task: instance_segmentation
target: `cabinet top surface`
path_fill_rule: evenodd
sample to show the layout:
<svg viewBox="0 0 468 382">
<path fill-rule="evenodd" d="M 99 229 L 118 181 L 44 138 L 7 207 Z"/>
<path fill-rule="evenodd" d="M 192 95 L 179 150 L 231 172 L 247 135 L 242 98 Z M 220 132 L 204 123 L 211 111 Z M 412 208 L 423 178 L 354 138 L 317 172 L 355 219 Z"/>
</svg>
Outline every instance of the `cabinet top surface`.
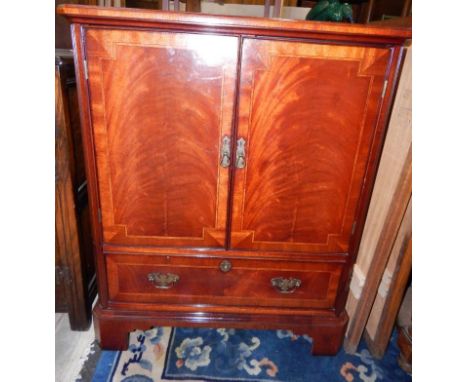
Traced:
<svg viewBox="0 0 468 382">
<path fill-rule="evenodd" d="M 322 36 L 341 36 L 345 38 L 368 38 L 388 40 L 394 43 L 402 43 L 405 39 L 410 39 L 412 33 L 410 28 L 387 27 L 355 24 L 308 21 L 251 17 L 247 17 L 212 15 L 197 13 L 187 13 L 121 8 L 100 7 L 64 4 L 57 7 L 57 13 L 66 16 L 71 22 L 98 25 L 164 27 L 165 25 L 189 30 L 194 29 L 206 31 L 221 31 L 262 35 L 266 31 L 276 31 L 278 35 L 305 37 L 309 35 L 316 38 Z"/>
</svg>

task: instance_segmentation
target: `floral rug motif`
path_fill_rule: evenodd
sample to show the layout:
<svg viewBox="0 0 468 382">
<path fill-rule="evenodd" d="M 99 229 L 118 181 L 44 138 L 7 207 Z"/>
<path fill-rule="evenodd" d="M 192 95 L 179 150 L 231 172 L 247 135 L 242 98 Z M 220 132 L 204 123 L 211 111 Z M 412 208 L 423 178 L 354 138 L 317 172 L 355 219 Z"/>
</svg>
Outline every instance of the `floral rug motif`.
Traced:
<svg viewBox="0 0 468 382">
<path fill-rule="evenodd" d="M 406 382 L 413 379 L 397 365 L 398 350 L 393 337 L 385 356 L 382 360 L 373 359 L 363 343 L 354 355 L 348 355 L 342 350 L 335 356 L 312 356 L 310 350 L 314 340 L 307 336 L 299 336 L 290 331 L 284 330 L 271 331 L 253 330 L 157 327 L 147 331 L 138 331 L 131 333 L 129 350 L 122 352 L 103 351 L 91 382 L 222 381 L 277 382 Z"/>
</svg>

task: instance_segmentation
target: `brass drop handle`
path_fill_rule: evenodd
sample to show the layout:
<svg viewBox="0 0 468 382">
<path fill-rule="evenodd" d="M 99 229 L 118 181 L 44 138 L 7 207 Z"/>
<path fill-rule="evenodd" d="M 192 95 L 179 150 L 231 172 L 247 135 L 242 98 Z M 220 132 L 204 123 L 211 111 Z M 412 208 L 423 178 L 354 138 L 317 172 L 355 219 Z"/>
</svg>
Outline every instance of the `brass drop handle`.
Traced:
<svg viewBox="0 0 468 382">
<path fill-rule="evenodd" d="M 221 156 L 220 163 L 223 168 L 226 168 L 230 166 L 231 160 L 231 140 L 229 136 L 224 136 L 222 139 L 221 152 Z"/>
<path fill-rule="evenodd" d="M 236 158 L 236 168 L 241 169 L 245 168 L 245 159 L 246 155 L 245 150 L 245 145 L 246 141 L 242 138 L 237 139 Z"/>
<path fill-rule="evenodd" d="M 301 284 L 301 280 L 296 278 L 291 277 L 289 278 L 277 277 L 271 279 L 271 283 L 274 288 L 280 293 L 293 293 Z"/>
<path fill-rule="evenodd" d="M 158 273 L 149 273 L 147 277 L 148 279 L 156 288 L 161 289 L 167 289 L 171 288 L 178 282 L 180 278 L 178 275 L 170 273 L 162 273 L 156 272 Z"/>
<path fill-rule="evenodd" d="M 232 265 L 230 261 L 228 260 L 224 260 L 220 262 L 219 269 L 223 272 L 228 272 L 232 269 Z"/>
</svg>

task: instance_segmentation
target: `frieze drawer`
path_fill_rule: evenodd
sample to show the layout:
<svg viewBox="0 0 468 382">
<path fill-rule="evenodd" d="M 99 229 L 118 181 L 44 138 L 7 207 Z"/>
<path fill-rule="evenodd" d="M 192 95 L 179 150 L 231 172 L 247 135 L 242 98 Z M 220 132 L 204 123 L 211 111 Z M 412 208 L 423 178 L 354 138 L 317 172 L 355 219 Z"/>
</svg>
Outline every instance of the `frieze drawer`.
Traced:
<svg viewBox="0 0 468 382">
<path fill-rule="evenodd" d="M 230 258 L 198 258 L 179 256 L 107 254 L 106 259 L 110 300 L 116 302 L 141 303 L 202 304 L 213 305 L 252 306 L 266 306 L 296 308 L 315 308 L 326 309 L 334 306 L 338 285 L 342 270 L 342 264 L 336 263 L 272 261 Z"/>
</svg>

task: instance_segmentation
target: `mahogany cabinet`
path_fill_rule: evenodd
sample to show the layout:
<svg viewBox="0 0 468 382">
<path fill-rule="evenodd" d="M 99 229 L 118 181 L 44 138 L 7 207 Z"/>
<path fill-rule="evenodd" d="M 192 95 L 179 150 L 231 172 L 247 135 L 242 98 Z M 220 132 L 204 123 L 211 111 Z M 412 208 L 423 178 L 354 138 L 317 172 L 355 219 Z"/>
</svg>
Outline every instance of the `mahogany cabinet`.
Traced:
<svg viewBox="0 0 468 382">
<path fill-rule="evenodd" d="M 352 266 L 357 251 L 375 175 L 402 53 L 402 44 L 412 34 L 408 30 L 338 24 L 88 7 L 62 6 L 57 11 L 70 19 L 78 78 L 82 123 L 98 273 L 99 302 L 94 311 L 96 332 L 103 348 L 125 349 L 129 331 L 158 325 L 257 328 L 286 328 L 313 336 L 315 354 L 333 354 L 340 348 L 347 320 L 344 308 Z"/>
</svg>

